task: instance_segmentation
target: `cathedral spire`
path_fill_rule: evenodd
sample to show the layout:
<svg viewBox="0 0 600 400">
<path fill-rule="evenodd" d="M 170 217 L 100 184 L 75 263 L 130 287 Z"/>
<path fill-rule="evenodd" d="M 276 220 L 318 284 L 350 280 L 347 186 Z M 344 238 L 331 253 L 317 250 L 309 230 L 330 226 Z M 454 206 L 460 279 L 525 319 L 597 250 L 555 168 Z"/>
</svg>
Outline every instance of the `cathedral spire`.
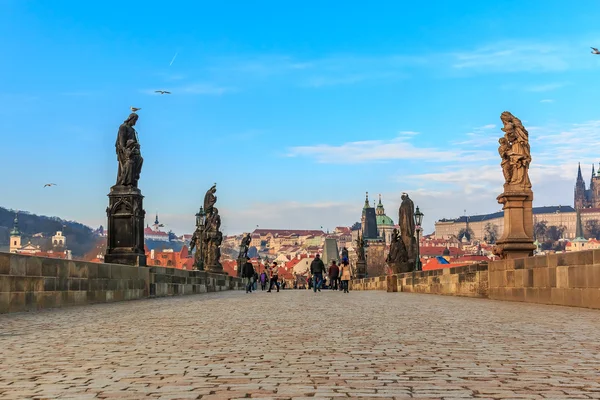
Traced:
<svg viewBox="0 0 600 400">
<path fill-rule="evenodd" d="M 583 178 L 582 176 L 580 162 L 578 165 L 578 169 L 577 182 L 583 182 Z"/>
<path fill-rule="evenodd" d="M 370 208 L 369 200 L 368 196 L 368 192 L 366 192 L 366 196 L 365 203 L 363 208 L 365 209 Z"/>
</svg>

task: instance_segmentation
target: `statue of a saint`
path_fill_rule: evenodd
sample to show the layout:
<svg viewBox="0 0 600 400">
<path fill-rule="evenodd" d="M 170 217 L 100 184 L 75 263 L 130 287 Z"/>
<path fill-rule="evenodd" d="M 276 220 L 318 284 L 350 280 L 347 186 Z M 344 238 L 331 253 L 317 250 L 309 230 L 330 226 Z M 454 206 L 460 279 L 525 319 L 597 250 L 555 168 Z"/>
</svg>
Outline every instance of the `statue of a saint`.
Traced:
<svg viewBox="0 0 600 400">
<path fill-rule="evenodd" d="M 137 187 L 143 163 L 143 159 L 141 155 L 139 141 L 134 127 L 138 119 L 138 114 L 132 112 L 119 128 L 117 139 L 115 144 L 118 163 L 117 185 Z"/>
<path fill-rule="evenodd" d="M 216 188 L 216 184 L 215 184 L 206 192 L 204 200 L 204 210 L 206 214 L 206 215 L 210 215 L 217 200 L 217 197 L 215 196 Z"/>
<path fill-rule="evenodd" d="M 531 183 L 529 178 L 528 171 L 531 160 L 530 148 L 527 131 L 522 124 L 520 120 L 509 112 L 505 110 L 500 117 L 504 125 L 502 129 L 505 133 L 504 137 L 506 141 L 506 145 L 510 146 L 510 150 L 504 150 L 506 156 L 502 155 L 504 162 L 504 157 L 508 156 L 510 168 L 510 174 L 505 173 L 505 180 L 508 176 L 510 178 L 506 183 L 512 185 L 521 185 L 526 188 L 531 188 Z M 503 166 L 503 172 L 505 169 Z M 508 167 L 506 169 L 508 172 Z"/>
<path fill-rule="evenodd" d="M 502 160 L 501 162 L 501 166 L 505 180 L 505 183 L 509 183 L 511 181 L 512 171 L 512 167 L 510 163 L 510 145 L 505 137 L 501 137 L 499 140 L 500 145 L 498 149 L 499 154 Z"/>
<path fill-rule="evenodd" d="M 196 229 L 191 239 L 190 244 L 190 251 L 193 251 L 196 247 L 196 251 L 194 255 L 194 266 L 199 269 L 203 269 L 204 254 L 203 249 L 203 243 L 202 232 L 200 229 Z"/>
<path fill-rule="evenodd" d="M 240 245 L 240 251 L 238 257 L 238 259 L 244 259 L 247 257 L 249 248 L 251 243 L 251 235 L 248 233 L 242 240 L 241 244 Z"/>
<path fill-rule="evenodd" d="M 408 260 L 408 256 L 405 245 L 400 236 L 398 229 L 394 229 L 391 238 L 390 250 L 387 257 L 386 261 L 391 267 L 399 263 L 405 262 Z"/>
<path fill-rule="evenodd" d="M 365 257 L 364 240 L 361 234 L 359 233 L 357 240 L 357 250 L 356 250 L 358 258 L 358 261 L 365 261 Z"/>
</svg>

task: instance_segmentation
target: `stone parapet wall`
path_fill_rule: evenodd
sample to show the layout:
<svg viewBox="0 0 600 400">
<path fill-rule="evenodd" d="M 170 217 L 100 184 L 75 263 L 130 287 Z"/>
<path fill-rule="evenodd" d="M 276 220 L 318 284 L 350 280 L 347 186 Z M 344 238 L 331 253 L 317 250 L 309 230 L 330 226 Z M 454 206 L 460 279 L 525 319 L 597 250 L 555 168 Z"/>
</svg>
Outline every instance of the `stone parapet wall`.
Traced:
<svg viewBox="0 0 600 400">
<path fill-rule="evenodd" d="M 202 271 L 188 271 L 169 268 L 145 267 L 138 267 L 116 264 L 95 263 L 30 256 L 0 252 L 0 313 L 19 312 L 50 308 L 167 296 L 200 293 L 223 290 L 239 289 L 243 287 L 241 279 Z"/>
<path fill-rule="evenodd" d="M 487 297 L 488 289 L 488 267 L 486 263 L 459 267 L 399 274 L 354 280 L 351 283 L 351 289 L 356 290 L 385 290 L 389 292 L 396 292 L 400 291 L 404 292 L 423 293 L 475 297 Z"/>
<path fill-rule="evenodd" d="M 184 295 L 229 290 L 242 290 L 244 287 L 242 279 L 224 274 L 217 274 L 204 271 L 191 271 L 160 267 L 150 267 L 150 297 L 160 297 L 178 295 Z"/>
<path fill-rule="evenodd" d="M 507 260 L 494 261 L 489 263 L 489 298 L 493 299 L 594 308 L 600 308 L 600 250 L 583 251 Z"/>
</svg>

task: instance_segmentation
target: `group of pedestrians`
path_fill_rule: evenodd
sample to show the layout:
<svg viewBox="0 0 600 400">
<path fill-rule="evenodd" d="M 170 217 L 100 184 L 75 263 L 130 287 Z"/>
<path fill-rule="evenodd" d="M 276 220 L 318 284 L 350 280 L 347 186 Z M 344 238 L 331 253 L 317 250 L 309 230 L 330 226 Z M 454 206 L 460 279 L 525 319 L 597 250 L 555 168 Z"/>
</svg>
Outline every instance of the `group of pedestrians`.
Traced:
<svg viewBox="0 0 600 400">
<path fill-rule="evenodd" d="M 318 253 L 310 266 L 310 271 L 312 278 L 312 285 L 314 292 L 320 291 L 325 281 L 324 277 L 327 273 L 330 283 L 330 288 L 334 290 L 342 290 L 346 293 L 349 293 L 348 286 L 351 276 L 348 259 L 344 257 L 339 267 L 334 259 L 328 270 L 326 268 Z M 259 275 L 255 270 L 248 256 L 245 263 L 242 267 L 241 275 L 245 283 L 246 293 L 250 293 L 257 290 L 257 285 L 260 281 L 262 292 L 268 287 L 267 293 L 271 293 L 274 285 L 278 293 L 281 285 L 285 290 L 285 281 L 280 285 L 278 277 L 279 269 L 277 262 L 273 262 L 272 266 L 268 267 Z"/>
<path fill-rule="evenodd" d="M 330 284 L 330 288 L 334 290 L 338 290 L 338 286 L 345 293 L 349 293 L 348 286 L 351 276 L 349 262 L 346 257 L 343 258 L 339 267 L 334 259 L 332 261 L 328 271 L 327 270 L 319 254 L 317 254 L 311 263 L 310 270 L 312 278 L 312 286 L 315 293 L 318 291 L 320 292 L 324 282 L 324 274 L 328 273 Z"/>
<path fill-rule="evenodd" d="M 245 263 L 242 268 L 242 277 L 245 281 L 246 293 L 250 293 L 257 290 L 258 280 L 261 284 L 261 289 L 263 292 L 268 284 L 268 294 L 272 291 L 273 286 L 275 286 L 278 293 L 280 289 L 280 284 L 278 280 L 279 266 L 278 268 L 277 262 L 273 262 L 272 266 L 267 268 L 259 275 L 255 270 L 253 265 L 250 261 L 248 256 Z M 283 283 L 283 287 L 285 290 L 285 283 Z"/>
</svg>

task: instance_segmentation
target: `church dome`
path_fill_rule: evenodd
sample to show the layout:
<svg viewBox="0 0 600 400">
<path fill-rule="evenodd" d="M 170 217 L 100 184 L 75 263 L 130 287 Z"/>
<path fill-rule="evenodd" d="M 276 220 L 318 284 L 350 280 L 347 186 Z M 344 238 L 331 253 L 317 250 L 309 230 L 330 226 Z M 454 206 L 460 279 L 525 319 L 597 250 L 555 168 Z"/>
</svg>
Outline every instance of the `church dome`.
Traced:
<svg viewBox="0 0 600 400">
<path fill-rule="evenodd" d="M 378 227 L 383 226 L 394 226 L 393 220 L 389 217 L 386 215 L 377 215 L 376 217 L 377 225 Z"/>
</svg>

